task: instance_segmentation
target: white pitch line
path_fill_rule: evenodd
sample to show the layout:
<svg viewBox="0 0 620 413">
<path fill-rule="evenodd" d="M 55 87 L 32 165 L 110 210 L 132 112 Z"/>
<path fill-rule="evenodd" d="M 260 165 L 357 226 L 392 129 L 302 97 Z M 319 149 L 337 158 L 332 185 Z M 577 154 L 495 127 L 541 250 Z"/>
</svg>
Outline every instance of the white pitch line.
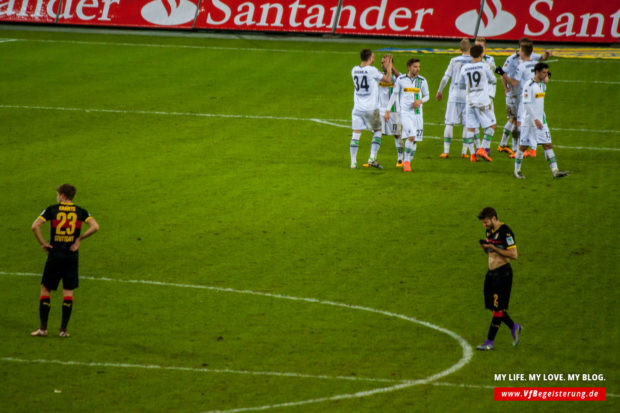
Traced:
<svg viewBox="0 0 620 413">
<path fill-rule="evenodd" d="M 314 122 L 327 125 L 332 126 L 349 129 L 351 129 L 351 125 L 343 125 L 338 123 L 330 122 L 329 120 L 315 119 L 308 119 Z"/>
<path fill-rule="evenodd" d="M 435 382 L 430 385 L 436 386 L 453 387 L 469 388 L 488 389 L 493 389 L 497 386 L 487 385 L 478 385 L 466 384 L 462 384 L 443 382 Z"/>
<path fill-rule="evenodd" d="M 249 119 L 279 120 L 308 121 L 348 129 L 350 129 L 350 125 L 340 124 L 335 122 L 347 122 L 346 120 L 340 119 L 322 119 L 280 116 L 260 115 L 222 114 L 217 114 L 194 112 L 180 112 L 133 110 L 111 109 L 87 108 L 60 107 L 21 105 L 12 105 L 0 104 L 0 109 L 44 110 L 92 113 L 136 114 L 141 115 L 166 116 L 201 117 Z M 556 147 L 566 149 L 596 150 L 607 151 L 620 151 L 620 148 L 600 147 L 575 147 L 555 145 Z M 607 133 L 620 133 L 620 131 L 614 130 L 596 130 L 582 129 L 550 128 L 554 130 Z M 425 136 L 425 138 L 443 140 L 443 137 L 433 136 Z M 427 125 L 436 126 L 442 126 L 442 124 L 428 122 Z M 461 138 L 452 138 L 457 141 Z"/>
<path fill-rule="evenodd" d="M 410 381 L 404 380 L 379 379 L 347 376 L 332 376 L 300 374 L 296 373 L 266 372 L 241 370 L 221 369 L 197 368 L 174 366 L 149 365 L 125 363 L 117 363 L 85 362 L 61 360 L 29 359 L 24 359 L 12 357 L 0 357 L 0 360 L 8 362 L 48 364 L 54 364 L 66 366 L 72 366 L 122 368 L 189 372 L 231 374 L 241 375 L 272 376 L 329 380 L 371 381 L 372 382 L 400 382 L 404 384 Z M 461 384 L 445 382 L 434 382 L 429 385 L 441 387 L 454 387 L 480 389 L 493 389 L 498 386 L 486 385 Z M 610 397 L 618 397 L 618 395 L 607 393 L 606 395 Z"/>
<path fill-rule="evenodd" d="M 0 39 L 0 43 L 5 43 L 14 42 L 18 40 L 16 39 Z"/>
<path fill-rule="evenodd" d="M 283 116 L 284 117 L 265 115 L 252 115 L 230 114 L 216 114 L 193 112 L 178 112 L 158 111 L 136 110 L 109 109 L 87 108 L 58 107 L 42 106 L 14 105 L 6 105 L 0 104 L 0 108 L 14 109 L 37 110 L 66 111 L 74 112 L 97 113 L 133 114 L 146 115 L 173 116 L 196 117 L 238 118 L 241 119 L 254 119 L 277 120 L 310 121 L 315 120 L 310 118 L 289 117 Z"/>
<path fill-rule="evenodd" d="M 442 372 L 422 380 L 399 380 L 345 376 L 310 375 L 297 373 L 267 372 L 239 370 L 197 368 L 151 365 L 145 365 L 122 363 L 106 363 L 48 360 L 37 359 L 29 360 L 10 357 L 0 357 L 4 361 L 30 363 L 42 363 L 99 367 L 154 369 L 231 374 L 258 375 L 334 380 L 368 381 L 375 382 L 393 382 L 400 383 L 395 386 L 350 394 L 333 396 L 296 402 L 290 402 L 273 405 L 236 409 L 223 411 L 219 413 L 228 413 L 271 409 L 273 408 L 299 406 L 307 404 L 371 396 L 375 394 L 394 391 L 417 385 L 429 384 L 435 386 L 488 389 L 492 389 L 497 386 L 483 385 L 461 384 L 434 381 L 449 374 Z M 152 281 L 144 280 L 123 280 L 100 277 L 81 276 L 81 278 L 93 280 L 112 281 L 127 283 L 141 283 L 145 284 L 206 289 L 211 290 L 264 296 L 340 306 L 347 308 L 352 308 L 375 312 L 383 315 L 384 311 L 338 303 L 325 302 L 320 300 L 277 295 L 244 290 L 237 290 L 226 288 Z M 0 271 L 0 275 L 35 276 L 41 276 L 37 273 L 19 272 L 8 272 Z M 618 394 L 606 393 L 607 396 L 617 398 Z M 465 365 L 468 361 L 454 371 L 458 370 Z M 397 317 L 407 319 L 406 315 Z"/>
<path fill-rule="evenodd" d="M 549 130 L 568 131 L 575 132 L 598 133 L 605 133 L 620 134 L 620 130 L 598 130 L 594 129 L 572 128 L 558 128 L 554 127 Z M 346 128 L 351 128 L 349 121 L 342 119 L 329 119 L 325 120 L 315 119 L 308 119 L 313 121 L 330 125 L 335 126 Z M 444 123 L 425 122 L 425 125 L 436 126 L 444 126 Z M 347 124 L 334 123 L 330 123 L 333 122 L 344 122 Z M 609 148 L 604 148 L 605 150 L 609 150 Z M 327 121 L 332 121 L 328 123 Z M 454 139 L 459 139 L 458 137 Z M 615 150 L 620 150 L 619 148 Z"/>
<path fill-rule="evenodd" d="M 620 84 L 620 81 L 607 81 L 587 80 L 566 80 L 554 79 L 550 82 L 555 83 L 555 82 L 570 83 L 580 83 L 595 84 L 599 84 L 616 85 Z"/>
<path fill-rule="evenodd" d="M 258 410 L 263 410 L 281 407 L 298 406 L 323 402 L 366 397 L 377 394 L 391 392 L 419 385 L 432 383 L 459 370 L 467 364 L 473 356 L 473 349 L 466 340 L 452 331 L 425 321 L 399 314 L 367 307 L 317 299 L 291 296 L 246 290 L 238 290 L 230 288 L 165 282 L 145 280 L 125 280 L 102 277 L 81 276 L 82 279 L 163 286 L 198 289 L 258 296 L 302 302 L 313 303 L 373 313 L 399 319 L 423 326 L 447 335 L 458 342 L 462 350 L 462 356 L 460 360 L 449 368 L 423 379 L 403 382 L 390 386 L 354 393 L 278 404 L 230 410 L 225 412 L 236 412 Z M 0 275 L 37 276 L 41 274 L 18 272 L 6 272 L 0 271 Z"/>
<path fill-rule="evenodd" d="M 298 378 L 328 380 L 339 380 L 354 381 L 399 383 L 408 382 L 408 380 L 401 380 L 374 378 L 369 378 L 354 376 L 339 376 L 317 375 L 306 374 L 287 372 L 278 372 L 260 371 L 225 369 L 198 368 L 175 366 L 150 365 L 126 363 L 92 362 L 69 361 L 38 359 L 25 359 L 10 357 L 0 357 L 0 360 L 9 362 L 51 364 L 70 366 L 101 367 L 142 369 L 155 370 L 180 371 L 190 372 L 228 374 L 262 376 L 272 376 L 294 378 Z"/>
<path fill-rule="evenodd" d="M 553 145 L 557 148 L 565 149 L 588 150 L 614 151 L 620 151 L 620 148 L 598 147 L 575 147 L 560 145 Z M 345 125 L 318 119 L 309 119 L 312 121 L 319 123 L 342 128 L 350 129 L 350 125 Z M 425 135 L 423 139 L 443 140 L 443 137 L 435 136 L 429 136 Z M 462 141 L 462 138 L 453 138 L 454 141 Z M 437 125 L 436 123 L 432 125 Z"/>
</svg>

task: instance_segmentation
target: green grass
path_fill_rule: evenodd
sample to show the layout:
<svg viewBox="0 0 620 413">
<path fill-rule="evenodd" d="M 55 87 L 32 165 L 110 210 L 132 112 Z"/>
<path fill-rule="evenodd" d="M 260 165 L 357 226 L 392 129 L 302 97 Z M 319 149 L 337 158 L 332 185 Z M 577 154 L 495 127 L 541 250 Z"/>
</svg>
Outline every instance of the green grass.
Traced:
<svg viewBox="0 0 620 413">
<path fill-rule="evenodd" d="M 350 71 L 362 47 L 380 48 L 378 44 L 155 37 L 11 31 L 0 36 L 21 40 L 0 44 L 0 142 L 1 240 L 0 345 L 1 411 L 29 412 L 42 407 L 54 411 L 212 411 L 275 405 L 367 391 L 428 377 L 450 368 L 464 356 L 459 342 L 446 334 L 393 315 L 402 315 L 450 330 L 474 347 L 485 338 L 491 315 L 483 309 L 482 286 L 487 262 L 476 241 L 484 234 L 476 215 L 484 206 L 492 205 L 515 233 L 520 257 L 513 265 L 515 276 L 510 313 L 525 326 L 522 344 L 513 349 L 507 327 L 501 327 L 493 353 L 477 353 L 461 368 L 436 382 L 384 393 L 271 409 L 284 412 L 567 411 L 616 411 L 618 403 L 614 396 L 603 402 L 494 402 L 492 386 L 604 386 L 608 393 L 619 394 L 617 261 L 619 130 L 615 116 L 620 89 L 619 62 L 564 59 L 551 63 L 553 75 L 547 94 L 547 113 L 560 168 L 573 172 L 567 179 L 554 181 L 542 155 L 524 161 L 525 182 L 512 179 L 512 161 L 495 153 L 498 132 L 492 146 L 494 162 L 474 164 L 456 158 L 461 141 L 453 141 L 452 160 L 439 160 L 445 103 L 425 103 L 425 141 L 418 145 L 413 175 L 396 170 L 393 139 L 385 138 L 379 155 L 385 170 L 349 170 L 349 123 L 352 98 Z M 80 267 L 82 277 L 70 326 L 71 339 L 33 339 L 27 334 L 38 326 L 38 278 L 15 273 L 41 273 L 45 258 L 28 228 L 39 212 L 55 200 L 55 186 L 69 181 L 78 187 L 76 203 L 90 210 L 102 230 L 82 244 Z M 605 375 L 606 382 L 494 382 L 495 373 L 595 373 Z M 423 55 L 422 70 L 434 95 L 450 55 Z M 51 332 L 60 322 L 60 293 L 52 295 Z M 370 133 L 363 133 L 358 161 L 368 155 Z M 503 125 L 504 102 L 499 97 L 495 103 L 499 125 Z M 607 84 L 554 82 L 571 79 L 616 82 Z M 402 71 L 410 54 L 397 54 L 395 64 Z M 296 376 L 245 374 L 241 371 L 292 373 Z M 324 118 L 345 128 L 310 121 Z M 78 364 L 56 364 L 49 360 L 72 361 Z"/>
</svg>

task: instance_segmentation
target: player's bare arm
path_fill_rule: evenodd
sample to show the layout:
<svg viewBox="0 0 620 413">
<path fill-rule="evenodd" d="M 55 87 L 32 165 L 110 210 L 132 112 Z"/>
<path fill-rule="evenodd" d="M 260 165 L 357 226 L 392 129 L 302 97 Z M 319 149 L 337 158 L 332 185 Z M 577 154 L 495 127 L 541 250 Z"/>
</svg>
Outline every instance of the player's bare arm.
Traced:
<svg viewBox="0 0 620 413">
<path fill-rule="evenodd" d="M 511 90 L 511 86 L 508 83 L 504 78 L 503 76 L 499 79 L 501 79 L 502 84 L 504 88 L 504 94 L 506 97 Z"/>
<path fill-rule="evenodd" d="M 95 219 L 91 217 L 90 217 L 86 223 L 89 226 L 87 230 L 76 239 L 75 242 L 71 245 L 70 250 L 74 252 L 78 250 L 82 239 L 88 238 L 88 237 L 92 235 L 99 230 L 99 225 Z"/>
<path fill-rule="evenodd" d="M 32 229 L 37 240 L 42 247 L 42 248 L 45 252 L 49 252 L 49 250 L 53 248 L 44 238 L 42 234 L 41 227 L 45 222 L 44 220 L 39 217 L 37 217 L 37 219 L 33 222 L 32 227 Z"/>
<path fill-rule="evenodd" d="M 501 257 L 515 260 L 518 258 L 517 247 L 515 246 L 511 248 L 507 249 L 501 249 L 492 244 L 480 244 L 485 249 L 489 249 L 493 250 L 488 253 L 490 257 L 494 254 L 498 254 Z"/>
<path fill-rule="evenodd" d="M 390 82 L 392 79 L 393 67 L 393 63 L 392 58 L 388 57 L 386 57 L 385 62 L 386 72 L 381 80 L 381 81 L 386 82 Z"/>
<path fill-rule="evenodd" d="M 507 84 L 508 84 L 512 87 L 518 85 L 519 81 L 515 79 L 511 78 L 506 74 L 505 73 L 502 75 L 502 79 L 503 81 L 505 80 Z"/>
</svg>

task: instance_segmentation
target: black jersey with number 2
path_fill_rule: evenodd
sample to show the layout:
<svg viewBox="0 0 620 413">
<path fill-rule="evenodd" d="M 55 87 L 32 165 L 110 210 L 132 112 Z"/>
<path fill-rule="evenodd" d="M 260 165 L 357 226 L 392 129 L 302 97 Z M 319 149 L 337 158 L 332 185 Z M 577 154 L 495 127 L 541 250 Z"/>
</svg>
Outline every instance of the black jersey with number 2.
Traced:
<svg viewBox="0 0 620 413">
<path fill-rule="evenodd" d="M 488 244 L 492 244 L 498 248 L 506 250 L 516 247 L 515 238 L 513 233 L 511 229 L 506 225 L 502 223 L 497 230 L 486 230 L 486 241 Z"/>
</svg>

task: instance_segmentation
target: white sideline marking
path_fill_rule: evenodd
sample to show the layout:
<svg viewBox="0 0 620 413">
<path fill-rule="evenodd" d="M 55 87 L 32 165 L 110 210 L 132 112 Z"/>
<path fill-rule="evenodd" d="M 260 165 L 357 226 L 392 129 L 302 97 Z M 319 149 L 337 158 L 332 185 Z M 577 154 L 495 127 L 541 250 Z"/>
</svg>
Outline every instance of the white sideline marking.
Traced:
<svg viewBox="0 0 620 413">
<path fill-rule="evenodd" d="M 317 119 L 308 119 L 314 122 L 331 126 L 339 127 L 342 128 L 351 129 L 351 125 L 343 125 L 338 123 L 334 123 L 327 120 Z"/>
<path fill-rule="evenodd" d="M 607 81 L 587 80 L 567 80 L 553 79 L 552 81 L 553 83 L 557 82 L 568 83 L 577 83 L 598 84 L 603 84 L 616 85 L 620 84 L 620 81 Z"/>
<path fill-rule="evenodd" d="M 241 375 L 270 376 L 332 380 L 364 381 L 375 382 L 407 382 L 407 380 L 400 380 L 373 378 L 369 378 L 353 376 L 338 376 L 316 375 L 285 372 L 252 371 L 248 370 L 219 369 L 172 366 L 151 365 L 124 363 L 113 363 L 69 361 L 37 359 L 25 359 L 10 357 L 0 357 L 2 361 L 26 363 L 59 364 L 59 365 L 72 366 L 101 367 L 127 368 L 178 371 L 182 371 L 206 373 L 234 374 Z"/>
<path fill-rule="evenodd" d="M 572 131 L 581 132 L 604 133 L 620 134 L 620 130 L 597 130 L 593 129 L 571 128 L 558 128 L 554 127 L 549 130 Z M 330 125 L 335 126 L 346 128 L 351 128 L 350 121 L 342 119 L 328 119 L 328 121 L 339 122 L 343 122 L 346 124 L 342 124 L 323 122 L 319 119 L 308 119 L 310 120 Z M 425 125 L 438 126 L 444 126 L 444 124 L 442 123 L 424 122 Z"/>
<path fill-rule="evenodd" d="M 564 149 L 590 150 L 613 151 L 620 151 L 620 148 L 596 147 L 575 147 L 560 145 L 554 145 L 554 147 Z M 350 129 L 350 125 L 346 125 L 330 122 L 324 120 L 316 119 L 308 119 L 310 120 L 319 123 L 342 128 Z M 424 135 L 425 139 L 441 140 L 445 139 L 443 137 L 435 136 L 430 136 Z M 568 130 L 577 131 L 577 129 L 570 129 L 552 128 L 550 129 L 563 130 Z M 462 138 L 454 137 L 456 138 L 452 138 L 453 141 L 462 141 Z M 439 125 L 441 124 L 430 123 L 426 124 L 433 125 Z"/>
<path fill-rule="evenodd" d="M 181 116 L 196 117 L 209 117 L 230 118 L 253 119 L 283 120 L 306 121 L 316 121 L 315 119 L 294 117 L 283 117 L 264 115 L 251 115 L 229 114 L 216 114 L 192 112 L 179 112 L 157 111 L 135 110 L 108 109 L 86 108 L 57 107 L 41 106 L 13 105 L 6 105 L 0 104 L 0 108 L 15 109 L 38 110 L 71 111 L 75 112 L 98 113 L 136 114 L 145 115 Z"/>
<path fill-rule="evenodd" d="M 283 117 L 264 115 L 217 114 L 193 112 L 179 112 L 157 111 L 135 110 L 108 109 L 86 108 L 58 107 L 21 105 L 10 105 L 0 104 L 0 109 L 44 110 L 95 113 L 106 113 L 129 114 L 167 116 L 209 117 L 220 118 L 255 119 L 280 120 L 305 121 L 310 121 L 331 126 L 350 129 L 350 125 L 337 123 L 335 122 L 348 122 L 347 120 L 339 119 L 323 119 L 311 118 L 289 117 Z M 598 147 L 575 147 L 555 145 L 557 148 L 570 149 L 590 150 L 613 151 L 620 151 L 620 148 Z M 602 130 L 580 129 L 556 128 L 551 128 L 551 130 L 573 131 L 600 133 L 620 133 L 620 130 Z M 443 140 L 443 137 L 431 136 L 425 136 L 425 138 Z M 426 125 L 439 126 L 444 126 L 442 124 L 427 122 Z M 453 138 L 453 140 L 462 140 L 459 138 Z"/>
<path fill-rule="evenodd" d="M 391 392 L 418 385 L 428 384 L 451 374 L 465 366 L 473 356 L 473 349 L 464 339 L 457 334 L 449 330 L 427 322 L 403 315 L 373 308 L 311 298 L 307 298 L 253 291 L 249 290 L 238 290 L 230 288 L 143 280 L 125 280 L 102 277 L 82 276 L 81 279 L 137 284 L 178 287 L 243 294 L 289 300 L 293 301 L 313 303 L 369 312 L 403 320 L 426 327 L 445 334 L 456 340 L 462 348 L 462 357 L 458 362 L 447 369 L 425 378 L 411 381 L 400 382 L 392 386 L 378 388 L 360 392 L 279 404 L 230 410 L 225 412 L 236 412 L 256 410 L 263 410 L 281 407 L 297 406 L 322 402 L 366 397 L 381 393 Z M 36 273 L 16 272 L 8 272 L 0 271 L 0 275 L 37 276 L 41 275 Z"/>
<path fill-rule="evenodd" d="M 0 43 L 5 43 L 17 41 L 17 39 L 0 39 Z"/>
</svg>

